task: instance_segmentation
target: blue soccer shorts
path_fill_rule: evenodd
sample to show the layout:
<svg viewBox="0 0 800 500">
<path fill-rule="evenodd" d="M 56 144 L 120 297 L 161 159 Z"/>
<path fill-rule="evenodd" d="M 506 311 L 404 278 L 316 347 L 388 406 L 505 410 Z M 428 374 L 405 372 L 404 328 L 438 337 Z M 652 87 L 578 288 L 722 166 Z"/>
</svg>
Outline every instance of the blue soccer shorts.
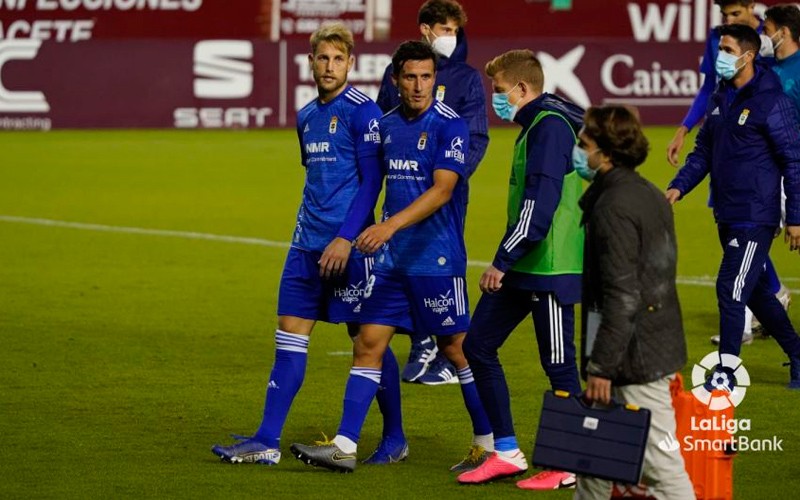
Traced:
<svg viewBox="0 0 800 500">
<path fill-rule="evenodd" d="M 373 258 L 354 254 L 349 258 L 344 274 L 336 278 L 324 279 L 319 276 L 321 252 L 307 251 L 295 248 L 290 248 L 283 271 L 280 284 L 278 300 L 278 316 L 293 316 L 306 319 L 336 323 L 359 323 L 362 299 L 371 274 Z"/>
<path fill-rule="evenodd" d="M 469 307 L 464 276 L 408 276 L 377 271 L 372 275 L 364 293 L 360 322 L 364 324 L 376 324 L 396 327 L 401 330 L 444 336 L 466 332 L 469 327 Z"/>
</svg>

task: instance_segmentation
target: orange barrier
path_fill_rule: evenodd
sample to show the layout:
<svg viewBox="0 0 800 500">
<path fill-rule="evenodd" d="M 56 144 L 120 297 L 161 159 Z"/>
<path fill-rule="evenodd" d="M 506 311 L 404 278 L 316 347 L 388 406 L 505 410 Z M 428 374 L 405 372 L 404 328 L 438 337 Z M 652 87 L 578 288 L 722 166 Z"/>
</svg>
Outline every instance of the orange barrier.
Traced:
<svg viewBox="0 0 800 500">
<path fill-rule="evenodd" d="M 731 422 L 734 417 L 732 405 L 725 410 L 713 411 L 694 397 L 691 392 L 684 391 L 682 376 L 678 373 L 670 388 L 675 409 L 677 426 L 677 439 L 685 462 L 685 466 L 694 487 L 695 494 L 698 500 L 733 500 L 733 459 L 735 452 L 730 446 L 718 447 L 702 446 L 699 443 L 731 443 L 733 435 L 726 430 L 725 422 Z M 611 498 L 628 498 L 653 499 L 645 485 L 634 485 L 615 484 Z M 715 425 L 698 425 L 702 420 L 715 423 Z M 722 393 L 714 390 L 714 396 Z"/>
</svg>

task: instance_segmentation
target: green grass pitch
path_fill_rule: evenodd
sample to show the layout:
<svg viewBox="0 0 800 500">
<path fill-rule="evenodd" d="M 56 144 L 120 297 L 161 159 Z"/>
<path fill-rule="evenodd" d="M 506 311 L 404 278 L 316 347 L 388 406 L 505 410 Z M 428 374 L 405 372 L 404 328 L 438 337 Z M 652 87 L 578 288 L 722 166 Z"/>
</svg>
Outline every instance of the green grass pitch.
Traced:
<svg viewBox="0 0 800 500">
<path fill-rule="evenodd" d="M 294 131 L 232 132 L 129 131 L 109 132 L 0 133 L 4 161 L 0 167 L 0 433 L 2 445 L 0 497 L 9 498 L 174 498 L 419 498 L 425 495 L 441 498 L 513 497 L 570 498 L 571 492 L 534 493 L 517 490 L 511 480 L 479 488 L 459 487 L 447 469 L 467 451 L 471 431 L 458 388 L 403 385 L 405 424 L 412 452 L 407 462 L 386 467 L 360 466 L 354 475 L 339 475 L 306 467 L 287 454 L 290 442 L 307 442 L 336 433 L 351 345 L 342 327 L 321 324 L 312 337 L 306 381 L 291 412 L 283 437 L 284 458 L 278 468 L 222 465 L 210 452 L 211 444 L 229 441 L 228 433 L 252 433 L 260 421 L 265 385 L 272 362 L 277 286 L 286 249 L 237 241 L 220 241 L 144 232 L 114 232 L 105 226 L 222 235 L 282 242 L 289 240 L 304 180 Z M 736 498 L 782 498 L 800 489 L 800 393 L 784 389 L 789 373 L 776 342 L 768 339 L 742 349 L 753 382 L 736 416 L 753 420 L 750 438 L 783 438 L 784 452 L 741 453 L 735 460 Z M 707 338 L 716 332 L 718 318 L 712 280 L 721 256 L 704 186 L 676 206 L 681 296 L 690 360 L 684 374 L 712 348 Z M 503 229 L 510 152 L 516 129 L 493 129 L 487 156 L 473 180 L 466 239 L 471 260 L 490 261 Z M 545 379 L 539 364 L 529 320 L 514 334 L 500 354 L 510 382 L 516 426 L 523 449 L 530 456 Z M 673 129 L 650 128 L 651 156 L 640 172 L 663 187 L 675 171 L 662 158 Z M 779 271 L 800 302 L 800 258 L 777 239 L 771 252 Z M 360 456 L 372 451 L 380 434 L 380 417 L 375 406 L 364 427 Z M 9 217 L 45 219 L 99 225 L 78 228 L 26 223 Z M 474 306 L 481 266 L 473 265 L 467 277 Z M 403 362 L 408 352 L 408 339 L 398 337 L 392 344 Z M 800 305 L 789 310 L 795 327 L 800 327 Z"/>
</svg>

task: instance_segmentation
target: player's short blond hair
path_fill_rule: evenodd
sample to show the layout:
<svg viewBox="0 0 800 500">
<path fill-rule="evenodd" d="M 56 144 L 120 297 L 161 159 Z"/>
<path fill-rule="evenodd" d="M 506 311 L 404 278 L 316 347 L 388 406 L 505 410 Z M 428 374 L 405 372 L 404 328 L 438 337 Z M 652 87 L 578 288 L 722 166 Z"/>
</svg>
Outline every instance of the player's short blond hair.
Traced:
<svg viewBox="0 0 800 500">
<path fill-rule="evenodd" d="M 352 32 L 341 23 L 331 23 L 323 26 L 313 32 L 310 38 L 312 53 L 316 53 L 317 48 L 321 42 L 326 42 L 331 44 L 343 51 L 348 55 L 351 55 L 354 48 L 354 38 Z"/>
<path fill-rule="evenodd" d="M 544 76 L 541 64 L 532 51 L 527 49 L 520 49 L 506 52 L 496 57 L 487 63 L 485 67 L 485 72 L 489 78 L 494 78 L 497 74 L 502 73 L 503 78 L 510 82 L 518 82 L 523 81 L 530 85 L 534 91 L 541 92 L 544 86 Z"/>
</svg>

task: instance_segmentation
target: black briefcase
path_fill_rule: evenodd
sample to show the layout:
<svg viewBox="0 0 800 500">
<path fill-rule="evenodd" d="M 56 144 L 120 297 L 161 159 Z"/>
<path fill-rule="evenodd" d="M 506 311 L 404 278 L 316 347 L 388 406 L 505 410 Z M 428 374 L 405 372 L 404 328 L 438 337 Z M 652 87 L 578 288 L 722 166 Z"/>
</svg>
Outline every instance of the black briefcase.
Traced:
<svg viewBox="0 0 800 500">
<path fill-rule="evenodd" d="M 588 405 L 578 396 L 572 396 L 562 391 L 546 391 L 536 438 L 532 462 L 536 466 L 575 473 L 630 484 L 638 484 L 641 476 L 644 456 L 650 422 L 650 411 L 631 405 L 613 404 L 609 407 L 593 408 Z"/>
</svg>

